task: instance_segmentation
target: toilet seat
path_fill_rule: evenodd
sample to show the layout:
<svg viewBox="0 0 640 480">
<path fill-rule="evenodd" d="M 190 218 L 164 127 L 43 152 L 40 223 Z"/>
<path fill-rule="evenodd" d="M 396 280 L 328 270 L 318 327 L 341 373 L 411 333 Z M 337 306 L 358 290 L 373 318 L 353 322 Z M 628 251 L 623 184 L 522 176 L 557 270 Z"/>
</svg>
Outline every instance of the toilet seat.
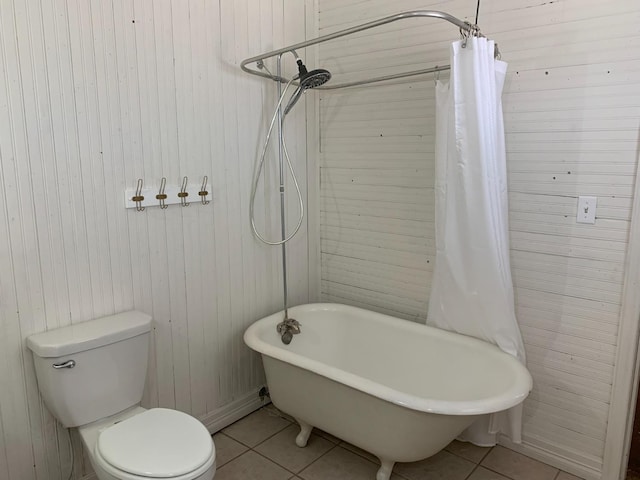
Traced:
<svg viewBox="0 0 640 480">
<path fill-rule="evenodd" d="M 99 434 L 94 450 L 94 460 L 112 476 L 125 480 L 160 478 L 176 480 L 188 480 L 195 479 L 209 469 L 215 463 L 215 450 L 211 436 L 202 423 L 187 414 L 169 409 L 155 408 L 130 417 L 103 430 Z"/>
</svg>

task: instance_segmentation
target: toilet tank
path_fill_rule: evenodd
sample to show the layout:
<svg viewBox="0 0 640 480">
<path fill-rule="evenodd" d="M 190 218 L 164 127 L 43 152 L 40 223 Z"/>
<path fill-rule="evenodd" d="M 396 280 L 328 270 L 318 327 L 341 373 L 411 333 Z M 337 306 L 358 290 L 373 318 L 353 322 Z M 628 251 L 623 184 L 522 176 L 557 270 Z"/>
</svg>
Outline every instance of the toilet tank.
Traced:
<svg viewBox="0 0 640 480">
<path fill-rule="evenodd" d="M 27 338 L 27 346 L 33 353 L 38 386 L 45 403 L 53 415 L 67 428 L 84 425 L 119 412 L 140 403 L 144 389 L 147 367 L 151 316 L 137 311 L 130 311 L 36 334 Z"/>
</svg>

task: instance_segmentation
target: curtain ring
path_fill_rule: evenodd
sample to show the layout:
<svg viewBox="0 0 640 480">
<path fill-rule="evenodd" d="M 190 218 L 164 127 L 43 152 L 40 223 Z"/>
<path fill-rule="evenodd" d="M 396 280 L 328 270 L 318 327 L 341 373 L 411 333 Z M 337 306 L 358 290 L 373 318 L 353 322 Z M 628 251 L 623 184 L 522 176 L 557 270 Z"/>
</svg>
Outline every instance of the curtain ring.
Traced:
<svg viewBox="0 0 640 480">
<path fill-rule="evenodd" d="M 473 27 L 469 22 L 465 22 L 466 28 L 460 27 L 460 32 L 462 39 L 462 45 L 461 43 L 462 48 L 466 48 L 468 39 L 471 34 L 472 29 Z"/>
</svg>

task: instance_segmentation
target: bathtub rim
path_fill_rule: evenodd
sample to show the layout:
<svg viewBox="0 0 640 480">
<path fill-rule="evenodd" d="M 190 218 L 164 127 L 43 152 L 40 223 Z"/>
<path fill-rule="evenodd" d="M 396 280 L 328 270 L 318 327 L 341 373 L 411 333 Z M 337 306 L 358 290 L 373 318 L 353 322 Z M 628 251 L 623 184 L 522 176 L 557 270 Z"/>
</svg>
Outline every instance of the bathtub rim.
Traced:
<svg viewBox="0 0 640 480">
<path fill-rule="evenodd" d="M 521 403 L 526 399 L 532 388 L 532 378 L 528 370 L 516 358 L 501 350 L 497 346 L 476 338 L 401 319 L 384 314 L 352 306 L 335 303 L 311 303 L 288 308 L 292 318 L 308 312 L 327 311 L 342 311 L 365 312 L 376 317 L 387 324 L 402 322 L 394 326 L 424 335 L 425 328 L 431 330 L 431 334 L 447 337 L 455 336 L 457 340 L 480 349 L 490 349 L 494 352 L 504 356 L 506 361 L 514 372 L 515 380 L 514 385 L 508 390 L 497 396 L 476 400 L 447 400 L 424 398 L 388 387 L 375 381 L 364 378 L 305 356 L 290 351 L 280 346 L 275 346 L 260 338 L 259 333 L 265 324 L 272 324 L 275 332 L 275 325 L 282 320 L 283 310 L 258 320 L 248 327 L 244 334 L 244 342 L 254 351 L 310 371 L 391 403 L 410 409 L 428 413 L 451 415 L 480 415 L 504 411 Z"/>
</svg>

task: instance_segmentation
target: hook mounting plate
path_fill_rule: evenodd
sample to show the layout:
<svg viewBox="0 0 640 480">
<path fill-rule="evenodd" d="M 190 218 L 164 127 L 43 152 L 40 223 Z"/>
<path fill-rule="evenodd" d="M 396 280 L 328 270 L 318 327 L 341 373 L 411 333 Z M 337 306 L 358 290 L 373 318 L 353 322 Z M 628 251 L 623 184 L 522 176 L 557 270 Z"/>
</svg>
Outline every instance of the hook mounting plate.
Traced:
<svg viewBox="0 0 640 480">
<path fill-rule="evenodd" d="M 140 194 L 145 198 L 138 205 L 142 207 L 161 207 L 160 200 L 158 197 L 160 184 L 156 185 L 146 185 L 140 190 Z M 164 192 L 167 198 L 163 199 L 165 205 L 178 204 L 182 204 L 182 199 L 178 196 L 181 191 L 181 185 L 166 185 Z M 207 187 L 207 196 L 200 195 L 201 189 L 201 184 L 188 184 L 185 191 L 189 194 L 187 198 L 192 199 L 205 200 L 208 204 L 211 200 L 211 186 Z M 129 188 L 125 190 L 125 208 L 136 208 L 137 205 L 133 198 L 136 194 L 136 188 Z"/>
</svg>

